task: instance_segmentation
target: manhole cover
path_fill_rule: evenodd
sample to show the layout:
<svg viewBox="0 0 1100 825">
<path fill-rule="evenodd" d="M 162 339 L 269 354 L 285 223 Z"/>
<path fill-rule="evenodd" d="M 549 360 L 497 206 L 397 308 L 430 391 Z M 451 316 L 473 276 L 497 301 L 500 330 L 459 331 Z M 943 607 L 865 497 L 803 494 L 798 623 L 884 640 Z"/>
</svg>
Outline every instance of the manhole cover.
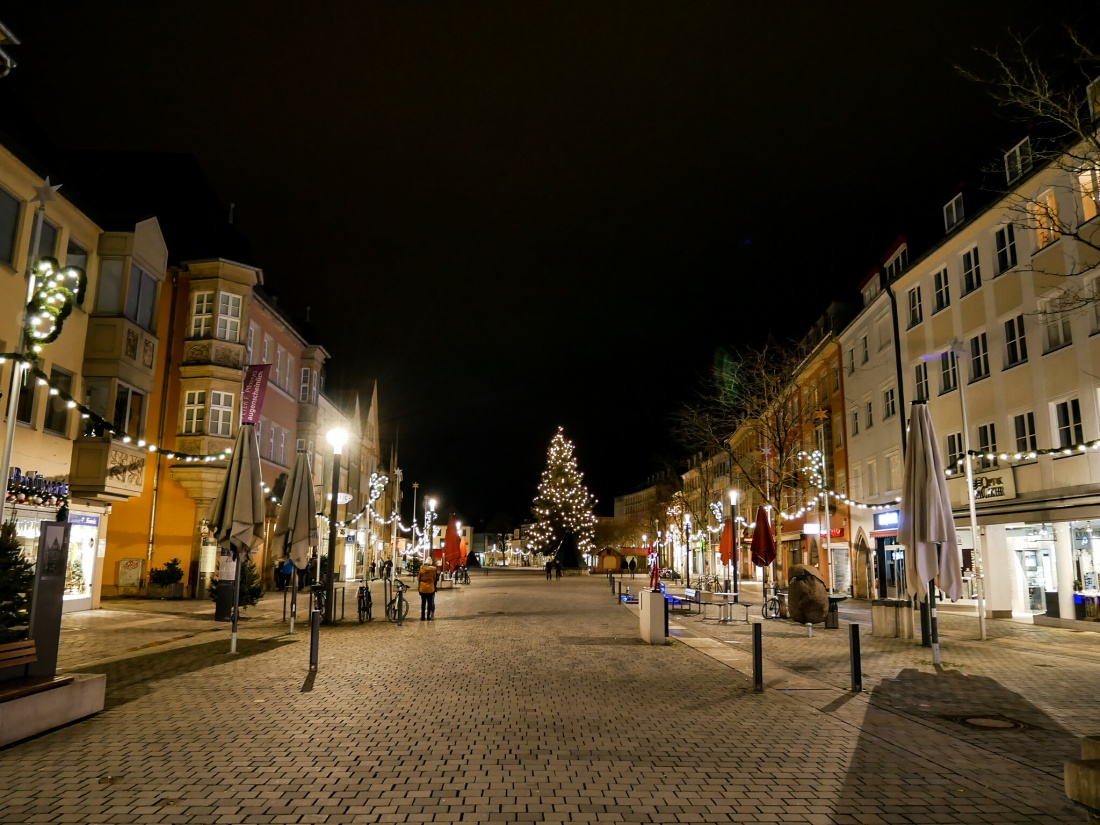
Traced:
<svg viewBox="0 0 1100 825">
<path fill-rule="evenodd" d="M 990 731 L 1005 730 L 1027 730 L 1031 727 L 1022 721 L 999 715 L 971 715 L 966 716 L 950 716 L 945 718 L 971 728 Z"/>
</svg>

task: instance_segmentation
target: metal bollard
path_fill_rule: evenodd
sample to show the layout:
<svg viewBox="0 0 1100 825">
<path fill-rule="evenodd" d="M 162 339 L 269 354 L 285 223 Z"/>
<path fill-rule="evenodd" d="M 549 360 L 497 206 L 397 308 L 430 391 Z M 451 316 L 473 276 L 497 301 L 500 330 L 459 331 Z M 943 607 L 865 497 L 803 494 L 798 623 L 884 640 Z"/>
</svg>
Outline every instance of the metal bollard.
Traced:
<svg viewBox="0 0 1100 825">
<path fill-rule="evenodd" d="M 319 655 L 319 635 L 321 620 L 321 612 L 315 608 L 311 610 L 311 625 L 310 648 L 309 670 L 315 672 L 318 670 Z"/>
<path fill-rule="evenodd" d="M 614 595 L 615 592 L 615 578 L 613 574 L 609 574 L 609 578 L 611 590 Z"/>
<path fill-rule="evenodd" d="M 622 585 L 621 580 L 618 584 L 618 589 L 617 600 L 621 602 L 622 598 Z"/>
<path fill-rule="evenodd" d="M 851 676 L 852 692 L 862 692 L 861 654 L 860 649 L 859 624 L 853 622 L 850 626 L 850 642 Z"/>
<path fill-rule="evenodd" d="M 757 693 L 763 692 L 763 668 L 762 645 L 762 625 L 758 623 L 753 625 L 753 691 Z"/>
</svg>

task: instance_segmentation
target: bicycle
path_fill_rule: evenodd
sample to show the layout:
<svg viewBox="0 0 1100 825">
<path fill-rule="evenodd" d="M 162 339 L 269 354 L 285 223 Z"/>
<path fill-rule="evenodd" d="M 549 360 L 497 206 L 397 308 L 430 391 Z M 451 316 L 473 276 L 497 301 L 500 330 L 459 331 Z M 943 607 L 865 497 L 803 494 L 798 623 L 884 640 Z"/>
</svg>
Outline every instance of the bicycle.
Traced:
<svg viewBox="0 0 1100 825">
<path fill-rule="evenodd" d="M 407 617 L 409 610 L 409 602 L 404 594 L 408 590 L 408 586 L 398 578 L 394 583 L 397 589 L 396 593 L 390 600 L 386 607 L 386 617 L 391 622 L 400 624 Z"/>
<path fill-rule="evenodd" d="M 457 570 L 454 576 L 456 583 L 468 585 L 470 584 L 470 578 L 468 569 L 464 567 Z"/>
<path fill-rule="evenodd" d="M 357 597 L 358 618 L 360 623 L 372 620 L 372 597 L 369 584 L 365 583 L 358 588 Z"/>
<path fill-rule="evenodd" d="M 786 600 L 786 591 L 781 591 L 777 588 L 773 587 L 771 596 L 766 598 L 762 607 L 762 617 L 767 620 L 779 618 L 783 612 L 784 604 Z"/>
</svg>

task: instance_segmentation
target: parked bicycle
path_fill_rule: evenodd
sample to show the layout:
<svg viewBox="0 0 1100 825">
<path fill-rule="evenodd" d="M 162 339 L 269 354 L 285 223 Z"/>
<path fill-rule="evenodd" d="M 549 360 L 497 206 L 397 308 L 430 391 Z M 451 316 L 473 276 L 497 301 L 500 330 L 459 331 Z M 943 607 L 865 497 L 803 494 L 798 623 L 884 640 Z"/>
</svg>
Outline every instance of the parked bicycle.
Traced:
<svg viewBox="0 0 1100 825">
<path fill-rule="evenodd" d="M 781 617 L 785 611 L 785 607 L 787 595 L 787 591 L 778 589 L 774 585 L 771 589 L 771 595 L 765 599 L 762 609 L 762 615 L 764 619 L 776 619 Z"/>
<path fill-rule="evenodd" d="M 369 583 L 365 582 L 358 588 L 357 597 L 358 618 L 360 623 L 372 620 L 372 598 Z"/>
<path fill-rule="evenodd" d="M 407 616 L 409 611 L 409 601 L 405 596 L 408 586 L 399 579 L 393 580 L 396 588 L 396 593 L 390 600 L 386 607 L 386 616 L 389 621 L 400 624 Z"/>
</svg>

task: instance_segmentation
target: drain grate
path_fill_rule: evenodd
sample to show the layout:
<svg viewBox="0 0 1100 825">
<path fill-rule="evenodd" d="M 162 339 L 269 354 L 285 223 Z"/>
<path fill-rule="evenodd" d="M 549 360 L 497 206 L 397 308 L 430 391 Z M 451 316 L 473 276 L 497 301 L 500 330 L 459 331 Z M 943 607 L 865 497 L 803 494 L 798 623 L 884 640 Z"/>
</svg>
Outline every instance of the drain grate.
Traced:
<svg viewBox="0 0 1100 825">
<path fill-rule="evenodd" d="M 976 730 L 991 731 L 1024 730 L 1032 730 L 1031 726 L 1022 721 L 1001 715 L 976 714 L 978 715 L 956 715 L 942 717 L 959 724 Z"/>
</svg>

